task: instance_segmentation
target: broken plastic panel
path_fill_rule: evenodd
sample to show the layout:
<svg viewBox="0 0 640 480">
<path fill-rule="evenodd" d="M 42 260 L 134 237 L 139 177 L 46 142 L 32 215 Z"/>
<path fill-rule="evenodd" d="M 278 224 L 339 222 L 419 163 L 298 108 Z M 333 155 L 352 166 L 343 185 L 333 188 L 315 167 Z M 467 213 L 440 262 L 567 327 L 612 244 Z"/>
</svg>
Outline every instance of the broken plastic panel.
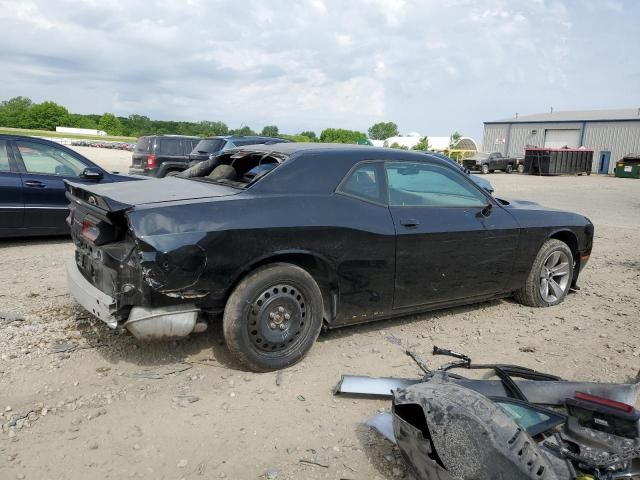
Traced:
<svg viewBox="0 0 640 480">
<path fill-rule="evenodd" d="M 640 383 L 634 384 L 615 384 L 588 382 L 515 380 L 515 382 L 522 391 L 530 403 L 546 405 L 561 406 L 565 404 L 565 400 L 574 396 L 575 392 L 582 392 L 631 405 L 635 404 L 640 391 Z M 343 375 L 334 393 L 348 395 L 392 399 L 392 391 L 403 389 L 429 379 L 416 379 Z M 451 381 L 489 397 L 504 397 L 509 396 L 501 380 L 480 380 L 461 378 L 451 378 Z"/>
</svg>

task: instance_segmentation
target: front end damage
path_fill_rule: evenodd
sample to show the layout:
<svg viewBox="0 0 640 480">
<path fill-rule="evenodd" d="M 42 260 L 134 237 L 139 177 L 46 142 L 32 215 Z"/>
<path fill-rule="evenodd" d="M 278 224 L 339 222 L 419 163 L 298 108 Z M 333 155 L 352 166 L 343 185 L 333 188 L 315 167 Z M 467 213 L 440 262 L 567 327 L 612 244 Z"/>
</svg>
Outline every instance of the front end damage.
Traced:
<svg viewBox="0 0 640 480">
<path fill-rule="evenodd" d="M 192 235 L 164 235 L 157 238 L 134 235 L 127 212 L 132 206 L 110 204 L 108 200 L 85 192 L 72 185 L 67 185 L 68 197 L 72 200 L 68 222 L 76 248 L 75 257 L 66 262 L 67 281 L 70 292 L 79 304 L 112 328 L 123 327 L 139 339 L 150 340 L 183 337 L 206 329 L 206 323 L 199 321 L 202 311 L 202 301 L 208 296 L 206 291 L 197 290 L 195 286 L 206 266 L 207 260 L 204 250 L 193 241 Z"/>
</svg>

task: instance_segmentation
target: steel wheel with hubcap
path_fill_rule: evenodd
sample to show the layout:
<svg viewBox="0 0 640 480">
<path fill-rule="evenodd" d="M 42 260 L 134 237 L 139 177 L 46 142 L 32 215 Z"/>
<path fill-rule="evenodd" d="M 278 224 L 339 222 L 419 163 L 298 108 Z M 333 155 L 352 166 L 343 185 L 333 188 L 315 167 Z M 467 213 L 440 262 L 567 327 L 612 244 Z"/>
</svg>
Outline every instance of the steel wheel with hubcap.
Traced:
<svg viewBox="0 0 640 480">
<path fill-rule="evenodd" d="M 515 300 L 525 305 L 535 307 L 543 307 L 555 305 L 563 301 L 569 290 L 574 275 L 574 262 L 571 250 L 566 243 L 556 239 L 550 239 L 543 244 L 536 257 L 522 288 L 514 293 Z"/>
<path fill-rule="evenodd" d="M 268 371 L 284 368 L 297 362 L 305 355 L 315 341 L 321 329 L 323 316 L 322 294 L 316 282 L 308 272 L 294 264 L 274 263 L 259 268 L 245 277 L 236 287 L 229 298 L 224 312 L 223 325 L 225 339 L 232 354 L 245 365 L 255 371 Z"/>
</svg>

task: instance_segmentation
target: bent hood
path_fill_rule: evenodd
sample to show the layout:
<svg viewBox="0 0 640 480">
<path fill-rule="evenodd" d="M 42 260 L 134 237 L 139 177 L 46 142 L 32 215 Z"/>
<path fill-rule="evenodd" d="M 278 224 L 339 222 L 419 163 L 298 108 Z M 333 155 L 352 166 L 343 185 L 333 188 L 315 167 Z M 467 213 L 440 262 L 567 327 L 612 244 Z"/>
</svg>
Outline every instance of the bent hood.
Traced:
<svg viewBox="0 0 640 480">
<path fill-rule="evenodd" d="M 113 212 L 123 210 L 139 205 L 225 196 L 239 194 L 242 190 L 218 184 L 201 181 L 171 177 L 160 179 L 152 179 L 142 182 L 137 181 L 102 184 L 94 184 L 88 185 L 65 180 L 66 195 L 71 200 L 80 200 L 101 209 Z"/>
</svg>

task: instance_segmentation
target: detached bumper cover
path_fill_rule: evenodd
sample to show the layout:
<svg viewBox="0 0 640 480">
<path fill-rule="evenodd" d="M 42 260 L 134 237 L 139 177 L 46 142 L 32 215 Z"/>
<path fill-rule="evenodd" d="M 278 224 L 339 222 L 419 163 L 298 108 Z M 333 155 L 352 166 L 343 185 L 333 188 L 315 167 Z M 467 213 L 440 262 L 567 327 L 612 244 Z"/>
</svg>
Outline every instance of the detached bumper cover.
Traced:
<svg viewBox="0 0 640 480">
<path fill-rule="evenodd" d="M 116 308 L 116 300 L 95 287 L 88 281 L 84 277 L 79 270 L 73 258 L 72 258 L 65 261 L 65 265 L 67 277 L 67 283 L 70 293 L 79 304 L 91 313 L 104 322 L 111 328 L 117 328 L 117 320 L 115 316 Z"/>
</svg>

